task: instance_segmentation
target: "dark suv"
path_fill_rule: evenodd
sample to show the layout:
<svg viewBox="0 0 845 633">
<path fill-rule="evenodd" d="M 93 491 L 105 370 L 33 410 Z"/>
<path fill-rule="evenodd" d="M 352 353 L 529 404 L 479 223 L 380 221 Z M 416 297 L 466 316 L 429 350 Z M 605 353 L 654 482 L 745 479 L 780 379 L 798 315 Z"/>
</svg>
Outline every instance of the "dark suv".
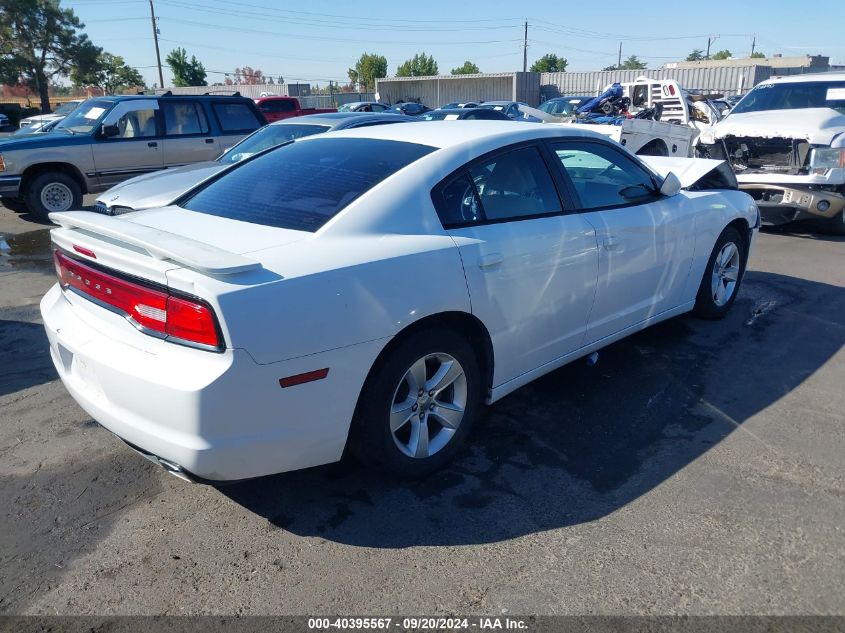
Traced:
<svg viewBox="0 0 845 633">
<path fill-rule="evenodd" d="M 38 217 L 46 218 L 47 214 L 81 207 L 83 194 L 103 191 L 132 176 L 176 166 L 211 160 L 265 123 L 265 119 L 252 100 L 241 96 L 201 95 L 165 95 L 118 96 L 94 98 L 84 102 L 48 134 L 20 135 L 0 143 L 0 195 L 4 205 L 15 210 L 27 209 Z"/>
</svg>

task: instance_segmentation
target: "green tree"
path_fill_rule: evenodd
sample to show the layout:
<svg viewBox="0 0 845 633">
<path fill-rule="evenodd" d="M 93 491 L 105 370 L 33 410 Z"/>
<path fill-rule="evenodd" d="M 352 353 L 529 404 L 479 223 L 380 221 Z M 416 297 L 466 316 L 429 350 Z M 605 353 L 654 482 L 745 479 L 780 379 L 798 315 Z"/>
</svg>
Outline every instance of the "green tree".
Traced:
<svg viewBox="0 0 845 633">
<path fill-rule="evenodd" d="M 96 86 L 103 90 L 104 94 L 115 94 L 119 89 L 134 87 L 145 87 L 144 79 L 137 70 L 126 65 L 123 58 L 106 52 L 101 52 L 94 63 L 78 65 L 71 70 L 70 77 L 75 86 Z"/>
<path fill-rule="evenodd" d="M 353 68 L 348 68 L 348 74 L 351 84 L 360 86 L 365 90 L 371 90 L 375 88 L 375 80 L 379 78 L 383 78 L 387 76 L 387 62 L 386 57 L 376 54 L 372 54 L 364 52 L 360 57 Z"/>
<path fill-rule="evenodd" d="M 565 72 L 568 63 L 566 59 L 562 57 L 558 57 L 556 54 L 548 53 L 536 61 L 532 65 L 529 70 L 532 72 Z"/>
<path fill-rule="evenodd" d="M 438 75 L 439 71 L 437 63 L 432 56 L 427 55 L 423 52 L 414 56 L 413 58 L 406 61 L 397 68 L 396 77 L 403 77 L 426 76 Z"/>
<path fill-rule="evenodd" d="M 758 51 L 754 51 L 750 56 L 750 58 L 755 59 L 763 59 L 767 56 L 763 53 Z"/>
<path fill-rule="evenodd" d="M 646 63 L 639 60 L 636 55 L 631 55 L 620 65 L 613 65 L 603 68 L 604 71 L 627 70 L 640 70 L 646 68 Z"/>
<path fill-rule="evenodd" d="M 451 74 L 455 75 L 476 74 L 481 72 L 478 66 L 474 63 L 469 61 L 465 61 L 463 65 L 452 69 Z"/>
<path fill-rule="evenodd" d="M 697 61 L 704 60 L 705 57 L 704 50 L 700 49 L 695 49 L 686 57 L 686 61 Z"/>
<path fill-rule="evenodd" d="M 165 59 L 173 74 L 173 83 L 175 87 L 196 86 L 203 86 L 207 85 L 206 76 L 206 72 L 203 65 L 192 55 L 188 61 L 186 49 L 180 47 L 171 51 Z"/>
<path fill-rule="evenodd" d="M 725 49 L 715 53 L 710 57 L 714 60 L 725 60 L 731 58 L 732 54 L 729 50 Z"/>
<path fill-rule="evenodd" d="M 93 46 L 85 34 L 79 32 L 84 26 L 71 9 L 61 8 L 59 0 L 0 0 L 0 78 L 5 83 L 15 84 L 22 83 L 30 86 L 38 93 L 43 113 L 51 112 L 48 91 L 51 80 L 59 76 L 66 76 L 80 54 L 91 55 Z"/>
</svg>

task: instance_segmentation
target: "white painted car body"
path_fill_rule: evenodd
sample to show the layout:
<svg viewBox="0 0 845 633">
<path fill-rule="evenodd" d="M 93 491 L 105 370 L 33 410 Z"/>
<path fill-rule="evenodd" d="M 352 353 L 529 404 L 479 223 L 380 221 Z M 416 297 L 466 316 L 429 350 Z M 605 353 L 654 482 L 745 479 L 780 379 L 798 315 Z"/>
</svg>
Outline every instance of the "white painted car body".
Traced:
<svg viewBox="0 0 845 633">
<path fill-rule="evenodd" d="M 652 324 L 690 310 L 716 240 L 729 223 L 740 222 L 753 242 L 758 214 L 749 196 L 737 191 L 687 191 L 623 209 L 564 214 L 444 230 L 432 200 L 431 189 L 470 160 L 518 142 L 601 138 L 570 126 L 536 126 L 509 122 L 469 121 L 459 127 L 447 122 L 365 128 L 310 137 L 294 143 L 320 143 L 330 138 L 387 139 L 437 148 L 374 186 L 314 232 L 269 227 L 172 207 L 133 212 L 116 218 L 81 212 L 54 214 L 53 242 L 62 252 L 95 252 L 97 264 L 204 299 L 216 314 L 225 348 L 218 353 L 182 346 L 142 333 L 122 316 L 56 284 L 40 302 L 55 368 L 72 396 L 98 422 L 135 447 L 179 471 L 208 480 L 234 480 L 323 464 L 341 459 L 361 388 L 384 346 L 416 322 L 446 314 L 478 320 L 489 335 L 494 361 L 486 393 L 491 403 L 537 377 Z M 325 379 L 280 389 L 280 379 L 327 368 Z"/>
</svg>

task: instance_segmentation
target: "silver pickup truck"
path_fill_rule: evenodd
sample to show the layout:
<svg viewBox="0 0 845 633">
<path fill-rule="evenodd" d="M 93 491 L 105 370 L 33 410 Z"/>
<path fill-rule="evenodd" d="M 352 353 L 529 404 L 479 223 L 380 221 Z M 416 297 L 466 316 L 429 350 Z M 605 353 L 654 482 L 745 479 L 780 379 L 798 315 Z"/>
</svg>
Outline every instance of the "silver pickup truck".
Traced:
<svg viewBox="0 0 845 633">
<path fill-rule="evenodd" d="M 0 196 L 4 205 L 18 211 L 28 210 L 37 217 L 46 219 L 47 214 L 81 207 L 83 194 L 103 191 L 130 177 L 167 168 L 211 160 L 267 122 L 252 100 L 235 95 L 174 96 L 167 93 L 163 95 L 114 96 L 90 99 L 82 104 L 47 134 L 17 135 L 0 143 Z"/>
</svg>

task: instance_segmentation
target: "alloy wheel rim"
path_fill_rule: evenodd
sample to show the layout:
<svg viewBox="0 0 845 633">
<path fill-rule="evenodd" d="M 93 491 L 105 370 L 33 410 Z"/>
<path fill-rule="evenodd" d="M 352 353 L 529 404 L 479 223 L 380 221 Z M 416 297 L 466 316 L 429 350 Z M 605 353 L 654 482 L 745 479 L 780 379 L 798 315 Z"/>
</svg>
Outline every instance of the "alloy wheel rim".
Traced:
<svg viewBox="0 0 845 633">
<path fill-rule="evenodd" d="M 59 212 L 68 210 L 72 206 L 73 200 L 73 195 L 69 187 L 63 183 L 55 182 L 49 184 L 41 190 L 40 200 L 43 206 L 50 212 Z"/>
<path fill-rule="evenodd" d="M 733 242 L 729 242 L 724 245 L 715 259 L 711 276 L 711 295 L 716 306 L 721 307 L 728 303 L 734 294 L 739 276 L 739 249 Z"/>
<path fill-rule="evenodd" d="M 396 445 L 402 453 L 411 458 L 424 459 L 433 455 L 445 448 L 454 437 L 463 419 L 467 401 L 467 379 L 464 371 L 457 359 L 446 353 L 431 353 L 417 360 L 407 370 L 397 386 L 391 404 L 389 420 L 391 434 Z"/>
</svg>

